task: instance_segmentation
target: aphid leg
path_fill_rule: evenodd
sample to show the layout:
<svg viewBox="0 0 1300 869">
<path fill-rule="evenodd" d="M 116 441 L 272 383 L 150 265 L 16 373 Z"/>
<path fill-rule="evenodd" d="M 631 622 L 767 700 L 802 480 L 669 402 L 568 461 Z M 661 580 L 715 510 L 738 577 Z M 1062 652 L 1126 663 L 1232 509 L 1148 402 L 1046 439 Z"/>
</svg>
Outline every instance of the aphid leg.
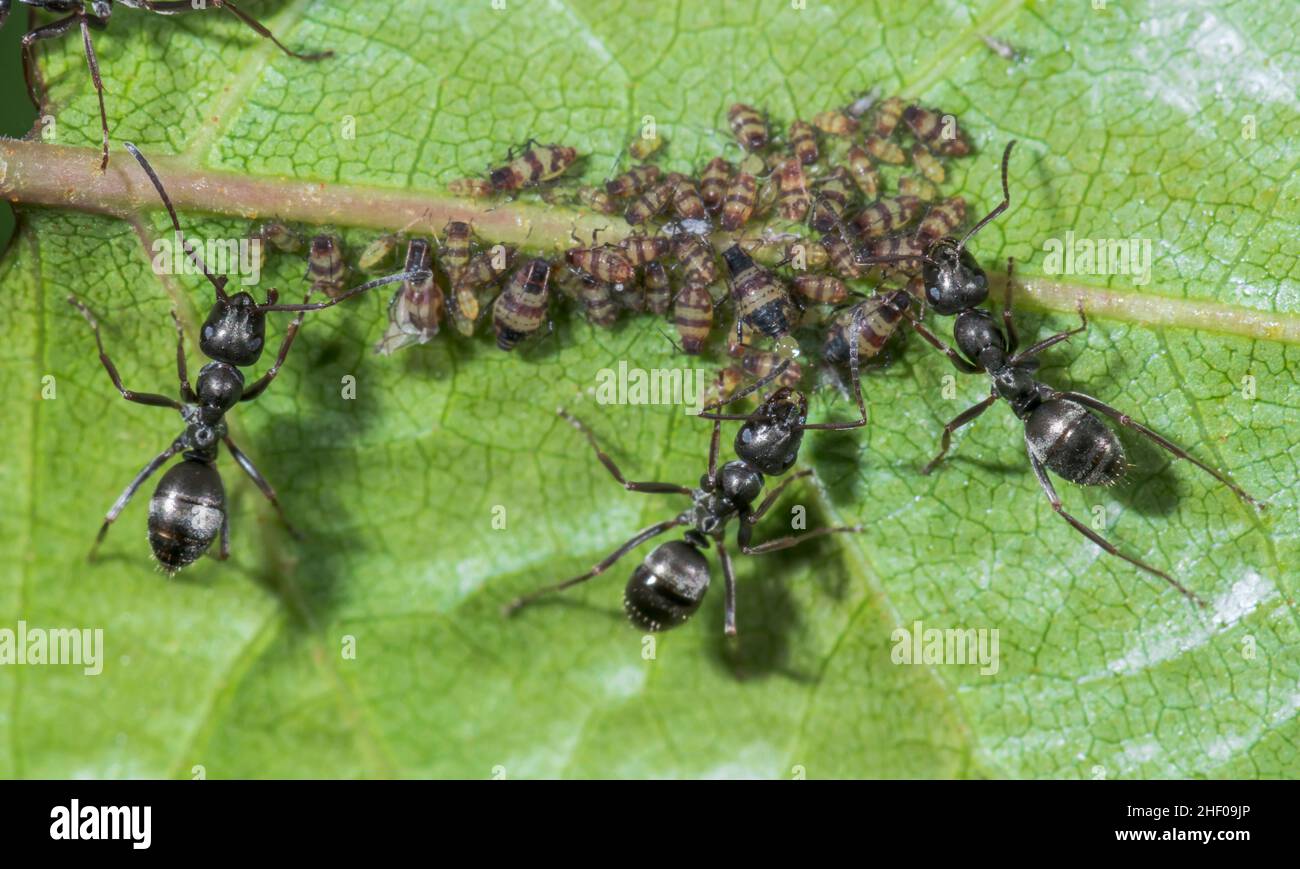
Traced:
<svg viewBox="0 0 1300 869">
<path fill-rule="evenodd" d="M 315 61 L 333 56 L 334 52 L 330 50 L 308 53 L 295 52 L 284 45 L 263 25 L 253 17 L 239 9 L 229 0 L 212 0 L 212 8 L 226 8 L 242 22 L 263 37 L 268 39 L 289 56 L 306 61 Z M 141 0 L 140 5 L 149 11 L 164 14 L 172 14 L 204 9 L 202 5 L 196 5 L 190 0 Z"/>
<path fill-rule="evenodd" d="M 958 249 L 964 249 L 967 241 L 976 234 L 986 225 L 1006 210 L 1009 206 L 1010 199 L 1009 195 L 1008 178 L 1009 157 L 1017 140 L 1011 140 L 1005 148 L 1001 165 L 1001 177 L 1004 200 L 975 225 L 961 240 L 958 245 Z"/>
<path fill-rule="evenodd" d="M 785 536 L 753 546 L 749 545 L 753 526 L 743 521 L 738 527 L 738 539 L 742 551 L 747 555 L 760 555 L 793 547 L 811 539 L 837 533 L 859 533 L 864 530 L 863 526 L 838 526 L 821 528 L 806 532 L 802 534 Z"/>
<path fill-rule="evenodd" d="M 74 296 L 70 295 L 67 300 L 72 305 L 77 308 L 90 325 L 94 334 L 101 363 L 109 375 L 115 387 L 126 400 L 150 406 L 166 407 L 180 411 L 182 406 L 178 401 L 167 396 L 151 393 L 141 393 L 126 389 L 114 364 L 106 352 L 103 345 L 98 322 L 88 308 Z"/>
<path fill-rule="evenodd" d="M 951 442 L 951 435 L 958 429 L 972 422 L 997 401 L 997 394 L 991 394 L 979 403 L 970 407 L 946 424 L 942 434 L 940 452 L 920 471 L 924 475 L 929 475 L 941 462 L 949 450 Z"/>
<path fill-rule="evenodd" d="M 188 403 L 196 403 L 198 398 L 189 381 L 184 345 L 184 337 L 183 326 L 174 308 L 171 313 L 177 334 L 177 370 L 182 400 Z"/>
<path fill-rule="evenodd" d="M 1035 356 L 1044 350 L 1073 336 L 1084 332 L 1087 328 L 1087 319 L 1080 301 L 1076 307 L 1081 320 L 1081 325 L 1075 329 L 1058 333 L 1040 341 L 1022 352 L 1015 355 L 1010 361 L 1012 365 Z"/>
<path fill-rule="evenodd" d="M 1196 604 L 1204 608 L 1205 602 L 1187 588 L 1167 574 L 1144 562 L 1124 553 L 1096 532 L 1064 510 L 1060 499 L 1043 466 L 1033 454 L 1026 437 L 1026 445 L 1031 466 L 1037 479 L 1053 510 L 1079 532 L 1091 540 L 1109 554 L 1117 556 L 1139 568 L 1163 579 Z"/>
<path fill-rule="evenodd" d="M 1213 477 L 1226 486 L 1244 502 L 1258 509 L 1263 509 L 1267 506 L 1250 495 L 1225 474 L 1200 461 L 1185 450 L 1145 425 L 1100 400 L 1086 394 L 1070 391 L 1056 391 L 1051 394 L 1051 399 L 1063 399 L 1075 402 L 1104 414 L 1123 426 L 1139 433 L 1151 440 L 1177 458 L 1187 460 Z"/>
<path fill-rule="evenodd" d="M 24 35 L 21 40 L 22 48 L 22 62 L 25 81 L 31 101 L 38 111 L 43 110 L 44 86 L 36 84 L 41 80 L 39 68 L 35 61 L 35 43 L 40 40 L 61 36 L 76 25 L 80 13 L 74 13 L 63 18 L 32 30 Z"/>
<path fill-rule="evenodd" d="M 751 525 L 756 524 L 777 501 L 785 489 L 791 484 L 812 474 L 812 469 L 804 469 L 786 478 L 770 491 L 757 508 L 747 514 L 743 521 Z"/>
<path fill-rule="evenodd" d="M 256 467 L 248 456 L 243 453 L 228 435 L 222 438 L 232 455 L 244 472 L 249 476 L 269 502 L 273 505 L 281 521 L 292 536 L 296 538 L 302 538 L 301 534 L 288 520 L 273 488 Z"/>
<path fill-rule="evenodd" d="M 298 331 L 303 321 L 304 314 L 300 312 L 288 325 L 276 358 L 272 366 L 256 381 L 243 391 L 240 401 L 249 401 L 258 397 L 269 385 L 275 378 L 286 359 Z M 308 290 L 304 298 L 304 303 L 308 302 L 312 290 Z"/>
<path fill-rule="evenodd" d="M 976 373 L 981 371 L 980 367 L 963 358 L 957 351 L 936 336 L 918 320 L 909 316 L 909 320 L 913 329 L 935 348 L 946 355 L 954 366 L 965 373 Z"/>
<path fill-rule="evenodd" d="M 111 525 L 119 516 L 144 481 L 154 473 L 183 447 L 180 443 L 175 442 L 148 463 L 123 491 L 109 509 L 88 555 L 88 560 L 94 560 L 97 549 L 104 539 Z"/>
<path fill-rule="evenodd" d="M 101 171 L 106 169 L 109 157 L 109 136 L 103 90 L 103 85 L 91 38 L 88 16 L 83 14 L 80 21 L 85 54 L 97 95 L 101 119 L 102 144 Z M 102 26 L 107 21 L 90 18 Z"/>
<path fill-rule="evenodd" d="M 1014 257 L 1008 257 L 1006 282 L 1004 290 L 1004 300 L 1002 314 L 1005 335 L 1007 340 L 1007 355 L 1015 355 L 1018 346 L 1019 340 L 1012 312 Z"/>
<path fill-rule="evenodd" d="M 671 483 L 630 481 L 625 478 L 613 460 L 600 447 L 593 432 L 583 423 L 561 407 L 557 413 L 585 436 L 600 461 L 619 484 L 629 491 L 651 493 L 692 494 L 692 489 Z"/>
<path fill-rule="evenodd" d="M 860 414 L 857 420 L 845 422 L 830 422 L 802 425 L 803 430 L 843 430 L 861 427 L 867 424 L 867 413 L 861 389 L 859 365 L 859 337 L 862 324 L 862 312 L 860 308 L 854 311 L 851 335 L 853 339 L 849 342 L 850 372 L 854 395 Z"/>
<path fill-rule="evenodd" d="M 736 585 L 733 566 L 730 555 L 722 541 L 718 539 L 717 544 L 718 552 L 723 571 L 725 596 L 724 609 L 724 633 L 728 638 L 737 636 L 736 619 Z"/>
<path fill-rule="evenodd" d="M 546 595 L 561 591 L 589 580 L 599 575 L 630 551 L 646 541 L 666 532 L 684 523 L 677 517 L 645 528 L 582 575 L 554 585 L 544 587 L 526 595 L 518 597 L 503 608 L 503 614 L 509 616 L 519 609 Z"/>
</svg>

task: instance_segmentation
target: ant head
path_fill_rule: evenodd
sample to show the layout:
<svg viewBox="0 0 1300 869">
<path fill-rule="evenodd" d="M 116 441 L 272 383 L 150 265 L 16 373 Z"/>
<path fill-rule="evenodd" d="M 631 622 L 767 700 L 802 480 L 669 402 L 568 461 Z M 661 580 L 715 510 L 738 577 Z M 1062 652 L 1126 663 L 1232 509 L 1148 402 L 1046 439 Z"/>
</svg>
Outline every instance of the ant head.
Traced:
<svg viewBox="0 0 1300 869">
<path fill-rule="evenodd" d="M 216 361 L 205 364 L 199 373 L 196 384 L 196 392 L 209 423 L 214 422 L 235 405 L 241 398 L 245 381 L 242 372 L 235 366 L 225 362 Z"/>
<path fill-rule="evenodd" d="M 211 359 L 240 367 L 247 367 L 256 363 L 260 357 L 265 344 L 265 313 L 261 311 L 251 295 L 244 291 L 225 298 L 218 298 L 201 331 L 200 342 L 201 351 Z"/>
<path fill-rule="evenodd" d="M 763 474 L 770 476 L 780 476 L 789 470 L 797 460 L 807 414 L 807 403 L 804 395 L 784 386 L 767 398 L 742 425 L 735 438 L 734 447 L 736 454 L 744 461 Z"/>
<path fill-rule="evenodd" d="M 965 247 L 951 238 L 943 238 L 934 242 L 926 252 L 922 274 L 925 290 L 926 300 L 939 315 L 952 315 L 981 304 L 988 298 L 988 279 L 983 269 Z"/>
<path fill-rule="evenodd" d="M 698 609 L 708 588 L 710 580 L 708 561 L 700 550 L 686 541 L 670 541 L 657 546 L 634 571 L 624 591 L 624 609 L 630 621 L 639 628 L 653 632 L 673 628 L 686 622 Z"/>
<path fill-rule="evenodd" d="M 1005 336 L 990 313 L 977 308 L 964 310 L 959 313 L 954 324 L 954 338 L 960 350 L 968 359 L 989 371 L 999 370 L 1005 363 L 1007 346 Z"/>
<path fill-rule="evenodd" d="M 749 464 L 743 461 L 734 460 L 725 464 L 718 475 L 723 495 L 739 507 L 745 507 L 751 504 L 761 492 L 764 485 L 763 476 Z"/>
</svg>

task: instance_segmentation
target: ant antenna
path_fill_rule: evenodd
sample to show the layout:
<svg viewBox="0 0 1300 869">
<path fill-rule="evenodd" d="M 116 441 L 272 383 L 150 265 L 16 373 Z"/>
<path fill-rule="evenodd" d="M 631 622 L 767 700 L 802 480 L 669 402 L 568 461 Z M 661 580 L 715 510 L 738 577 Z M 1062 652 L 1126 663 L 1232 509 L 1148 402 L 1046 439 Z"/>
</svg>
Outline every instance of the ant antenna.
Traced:
<svg viewBox="0 0 1300 869">
<path fill-rule="evenodd" d="M 229 297 L 224 288 L 227 281 L 225 277 L 218 278 L 209 272 L 199 254 L 184 236 L 175 210 L 157 174 L 150 164 L 132 142 L 124 142 L 123 144 L 141 166 L 159 195 L 169 215 L 176 234 L 190 258 L 213 285 L 219 301 L 227 301 Z"/>
<path fill-rule="evenodd" d="M 966 242 L 987 224 L 1006 210 L 1009 206 L 1008 170 L 1010 153 L 1018 140 L 1010 140 L 1005 148 L 1001 165 L 1001 178 L 1004 197 L 1003 201 L 973 227 L 960 241 L 958 245 L 959 250 L 964 249 Z"/>
<path fill-rule="evenodd" d="M 349 290 L 334 298 L 324 302 L 295 304 L 277 304 L 269 303 L 257 306 L 257 312 L 301 312 L 318 310 L 330 307 L 376 287 L 407 280 L 418 282 L 429 280 L 433 273 L 429 268 L 411 270 L 375 279 Z"/>
</svg>

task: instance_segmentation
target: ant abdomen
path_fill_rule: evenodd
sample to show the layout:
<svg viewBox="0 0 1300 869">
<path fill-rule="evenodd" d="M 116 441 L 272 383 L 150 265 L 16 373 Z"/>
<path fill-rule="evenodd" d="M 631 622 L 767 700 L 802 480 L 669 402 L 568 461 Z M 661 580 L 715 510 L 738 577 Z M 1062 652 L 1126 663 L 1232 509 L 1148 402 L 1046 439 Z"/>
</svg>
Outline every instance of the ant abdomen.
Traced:
<svg viewBox="0 0 1300 869">
<path fill-rule="evenodd" d="M 653 632 L 670 629 L 686 622 L 698 609 L 709 586 L 710 578 L 708 562 L 698 548 L 684 541 L 665 542 L 652 550 L 634 571 L 626 587 L 623 600 L 625 612 L 634 626 Z"/>
<path fill-rule="evenodd" d="M 1041 402 L 1025 420 L 1026 439 L 1031 453 L 1052 471 L 1063 478 L 1080 485 L 1111 485 L 1121 478 L 1128 468 L 1123 447 L 1116 434 L 1099 419 L 1078 403 L 1063 398 Z"/>
<path fill-rule="evenodd" d="M 221 531 L 226 519 L 224 487 L 217 469 L 210 463 L 194 459 L 187 459 L 171 467 L 161 479 L 150 501 L 148 520 L 148 536 L 155 558 L 170 572 L 175 572 L 197 560 L 209 547 Z"/>
</svg>

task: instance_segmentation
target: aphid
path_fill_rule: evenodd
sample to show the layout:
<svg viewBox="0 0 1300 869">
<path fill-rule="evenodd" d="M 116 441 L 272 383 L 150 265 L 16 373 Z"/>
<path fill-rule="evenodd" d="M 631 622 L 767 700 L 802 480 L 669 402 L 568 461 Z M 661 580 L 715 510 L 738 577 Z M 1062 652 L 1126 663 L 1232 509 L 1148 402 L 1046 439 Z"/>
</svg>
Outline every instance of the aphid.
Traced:
<svg viewBox="0 0 1300 869">
<path fill-rule="evenodd" d="M 478 199 L 487 198 L 493 195 L 494 189 L 489 181 L 478 178 L 463 178 L 454 180 L 448 183 L 448 190 L 452 195 L 464 198 Z"/>
<path fill-rule="evenodd" d="M 369 243 L 358 257 L 357 266 L 359 270 L 368 272 L 387 261 L 396 247 L 399 240 L 398 233 L 388 233 L 380 236 Z"/>
<path fill-rule="evenodd" d="M 598 327 L 610 328 L 617 322 L 618 309 L 611 294 L 611 284 L 584 275 L 580 280 L 580 299 L 589 322 Z"/>
<path fill-rule="evenodd" d="M 810 221 L 812 228 L 822 232 L 828 231 L 835 227 L 843 217 L 853 190 L 851 176 L 844 166 L 837 166 L 818 183 L 816 196 L 811 210 Z"/>
<path fill-rule="evenodd" d="M 734 169 L 733 165 L 722 157 L 715 157 L 706 166 L 701 174 L 700 189 L 701 197 L 707 209 L 714 211 L 718 210 L 722 205 L 731 176 Z"/>
<path fill-rule="evenodd" d="M 717 279 L 718 273 L 715 251 L 706 239 L 689 233 L 678 233 L 672 237 L 672 250 L 674 258 L 679 262 L 685 274 L 686 283 L 692 283 L 704 286 L 712 285 Z"/>
<path fill-rule="evenodd" d="M 477 321 L 484 303 L 492 297 L 480 298 L 479 291 L 492 286 L 512 265 L 515 249 L 499 245 L 491 250 L 482 252 L 472 257 L 468 264 L 453 285 L 452 306 L 458 315 L 455 320 L 458 329 L 462 334 L 469 335 L 473 333 L 473 324 Z"/>
<path fill-rule="evenodd" d="M 211 360 L 200 369 L 194 388 L 190 385 L 181 323 L 173 311 L 177 340 L 176 366 L 180 389 L 180 402 L 166 395 L 128 391 L 104 348 L 98 322 L 88 308 L 73 295 L 67 299 L 88 322 L 94 334 L 100 360 L 117 391 L 129 402 L 177 410 L 185 423 L 185 429 L 138 473 L 108 510 L 91 551 L 91 558 L 115 521 L 144 482 L 179 453 L 183 459 L 163 475 L 149 504 L 148 537 L 155 558 L 171 574 L 198 560 L 220 536 L 219 559 L 227 558 L 229 550 L 229 526 L 224 487 L 216 463 L 221 442 L 287 524 L 274 489 L 229 436 L 224 417 L 238 402 L 254 400 L 266 391 L 285 361 L 306 312 L 329 307 L 378 286 L 430 274 L 405 272 L 370 281 L 326 302 L 279 305 L 276 289 L 268 290 L 266 303 L 258 304 L 246 291 L 230 295 L 225 291 L 226 279 L 213 276 L 191 243 L 183 241 L 187 255 L 214 288 L 216 299 L 200 333 L 200 351 Z M 247 384 L 243 370 L 257 364 L 265 347 L 266 313 L 280 311 L 298 313 L 285 330 L 275 361 L 261 377 Z M 141 165 L 169 214 L 176 236 L 183 238 L 179 220 L 158 176 L 132 143 L 123 144 Z"/>
<path fill-rule="evenodd" d="M 1013 62 L 1019 60 L 1021 56 L 1018 50 L 1014 48 L 1011 44 L 999 38 L 984 34 L 980 34 L 980 38 L 988 48 L 1004 60 L 1009 62 Z"/>
<path fill-rule="evenodd" d="M 588 248 L 576 247 L 565 251 L 566 262 L 598 280 L 609 283 L 624 283 L 632 280 L 634 274 L 633 265 L 621 249 L 612 245 L 607 244 Z"/>
<path fill-rule="evenodd" d="M 627 223 L 634 226 L 642 224 L 661 213 L 669 203 L 672 198 L 674 185 L 666 181 L 654 185 L 632 201 L 626 210 L 624 216 Z"/>
<path fill-rule="evenodd" d="M 448 277 L 454 284 L 459 281 L 469 265 L 471 258 L 472 229 L 469 223 L 461 221 L 450 221 L 444 226 L 443 239 L 439 254 L 441 263 Z"/>
<path fill-rule="evenodd" d="M 923 177 L 915 175 L 908 175 L 898 178 L 898 191 L 901 196 L 913 196 L 925 202 L 931 202 L 938 198 L 939 192 L 935 185 Z"/>
<path fill-rule="evenodd" d="M 879 138 L 885 138 L 890 137 L 902 118 L 906 103 L 899 97 L 890 97 L 881 102 L 878 107 L 873 128 L 874 135 Z"/>
<path fill-rule="evenodd" d="M 954 197 L 942 201 L 932 206 L 922 220 L 917 230 L 918 237 L 927 243 L 951 234 L 966 218 L 966 203 L 962 197 Z"/>
<path fill-rule="evenodd" d="M 305 279 L 309 281 L 313 291 L 324 293 L 332 298 L 336 297 L 342 292 L 349 270 L 343 259 L 339 240 L 333 235 L 322 234 L 314 237 L 311 242 L 308 257 L 308 266 Z"/>
<path fill-rule="evenodd" d="M 671 245 L 670 238 L 663 236 L 629 235 L 619 242 L 619 246 L 630 265 L 634 267 L 639 267 L 657 260 L 669 252 Z"/>
<path fill-rule="evenodd" d="M 822 269 L 829 265 L 830 259 L 826 250 L 822 245 L 813 243 L 807 239 L 799 238 L 789 242 L 784 246 L 782 255 L 779 260 L 788 262 L 797 270 L 817 270 Z"/>
<path fill-rule="evenodd" d="M 792 282 L 794 290 L 797 294 L 812 304 L 837 304 L 848 297 L 848 288 L 841 280 L 831 275 L 809 274 L 801 274 L 794 277 Z"/>
<path fill-rule="evenodd" d="M 816 163 L 819 157 L 819 152 L 816 135 L 813 126 L 804 121 L 796 120 L 791 125 L 788 136 L 789 145 L 793 153 L 803 165 L 810 165 Z"/>
<path fill-rule="evenodd" d="M 22 37 L 22 61 L 24 78 L 31 101 L 41 115 L 45 114 L 44 95 L 39 84 L 41 78 L 36 62 L 36 43 L 41 40 L 59 37 L 79 26 L 92 82 L 97 94 L 101 124 L 102 140 L 101 172 L 107 168 L 109 136 L 103 85 L 91 36 L 91 29 L 101 30 L 107 27 L 112 13 L 112 0 L 91 0 L 89 6 L 82 0 L 17 0 L 22 5 L 66 16 L 51 23 L 36 27 Z M 305 61 L 316 61 L 333 56 L 333 50 L 305 53 L 295 52 L 286 47 L 263 25 L 250 15 L 238 9 L 231 2 L 213 2 L 212 8 L 226 7 L 243 23 L 271 42 L 288 56 Z M 123 6 L 167 15 L 205 9 L 205 5 L 175 0 L 168 2 L 140 0 L 122 0 Z M 11 9 L 11 0 L 0 0 L 0 29 L 4 26 Z"/>
<path fill-rule="evenodd" d="M 549 296 L 548 285 L 550 267 L 546 260 L 537 258 L 524 264 L 512 275 L 505 288 L 493 303 L 493 323 L 498 348 L 507 351 L 513 350 L 521 340 L 540 329 L 546 317 Z"/>
<path fill-rule="evenodd" d="M 874 88 L 857 98 L 844 109 L 845 113 L 854 118 L 859 119 L 867 113 L 876 103 L 878 99 L 878 91 Z"/>
<path fill-rule="evenodd" d="M 656 261 L 647 262 L 642 270 L 642 282 L 646 304 L 651 313 L 661 316 L 666 313 L 671 303 L 671 286 L 668 274 L 662 263 Z"/>
<path fill-rule="evenodd" d="M 899 196 L 881 200 L 865 208 L 855 216 L 854 223 L 863 238 L 877 238 L 886 236 L 909 225 L 921 211 L 922 203 L 919 198 L 912 196 Z"/>
<path fill-rule="evenodd" d="M 575 148 L 553 144 L 545 146 L 530 141 L 516 158 L 511 151 L 505 165 L 490 171 L 489 180 L 495 191 L 512 191 L 534 186 L 558 177 L 573 165 L 578 156 Z"/>
<path fill-rule="evenodd" d="M 721 254 L 728 268 L 730 292 L 739 320 L 775 341 L 789 335 L 800 314 L 783 282 L 771 272 L 760 266 L 736 243 Z"/>
<path fill-rule="evenodd" d="M 774 171 L 762 180 L 762 184 L 759 184 L 753 210 L 750 215 L 751 220 L 764 217 L 772 211 L 779 198 L 779 178 Z"/>
<path fill-rule="evenodd" d="M 430 269 L 430 245 L 425 239 L 415 238 L 408 243 L 405 270 L 409 272 L 426 272 L 429 277 L 404 280 L 392 298 L 388 310 L 389 325 L 374 349 L 377 355 L 388 355 L 409 345 L 427 343 L 437 335 L 445 306 L 444 296 Z"/>
<path fill-rule="evenodd" d="M 910 153 L 913 163 L 925 178 L 935 184 L 942 184 L 947 176 L 941 161 L 930 152 L 928 148 L 918 142 L 911 149 Z"/>
<path fill-rule="evenodd" d="M 736 103 L 731 106 L 728 112 L 728 117 L 732 132 L 743 147 L 750 152 L 762 149 L 768 142 L 768 129 L 766 121 L 756 109 L 744 104 Z"/>
<path fill-rule="evenodd" d="M 577 189 L 576 194 L 577 200 L 583 205 L 601 214 L 611 215 L 617 213 L 618 205 L 607 191 L 590 186 L 584 186 Z"/>
<path fill-rule="evenodd" d="M 914 235 L 899 235 L 876 240 L 871 245 L 872 258 L 885 258 L 887 265 L 907 271 L 914 271 L 922 268 L 927 246 L 926 242 Z"/>
<path fill-rule="evenodd" d="M 832 110 L 828 110 L 819 113 L 812 118 L 812 125 L 825 134 L 841 137 L 850 137 L 856 133 L 860 125 L 858 120 L 844 113 Z"/>
<path fill-rule="evenodd" d="M 507 615 L 547 595 L 575 586 L 602 573 L 635 547 L 674 528 L 687 527 L 683 540 L 663 543 L 650 552 L 632 574 L 623 595 L 624 610 L 633 624 L 642 630 L 659 631 L 683 624 L 697 611 L 710 583 L 709 566 L 702 550 L 715 545 L 724 571 L 724 634 L 736 635 L 735 578 L 725 539 L 727 527 L 734 518 L 738 523 L 736 542 L 742 553 L 756 555 L 782 550 L 830 533 L 858 533 L 862 526 L 826 527 L 753 545 L 752 529 L 776 502 L 787 485 L 812 473 L 805 469 L 775 486 L 755 508 L 767 478 L 785 475 L 796 461 L 805 431 L 852 429 L 866 425 L 866 411 L 860 388 L 855 357 L 852 368 L 854 391 L 860 413 L 859 420 L 808 424 L 806 397 L 790 388 L 779 388 L 746 417 L 714 413 L 708 408 L 700 416 L 714 421 L 707 470 L 697 488 L 659 482 L 628 481 L 611 458 L 601 449 L 592 431 L 561 408 L 559 414 L 585 436 L 600 461 L 619 484 L 629 491 L 687 496 L 692 504 L 676 516 L 642 530 L 583 575 L 517 598 L 504 609 Z M 743 421 L 733 445 L 737 458 L 718 468 L 722 420 Z M 752 386 L 733 395 L 740 398 L 756 389 Z"/>
<path fill-rule="evenodd" d="M 943 115 L 937 111 L 912 104 L 903 112 L 903 119 L 915 136 L 918 142 L 927 147 L 933 153 L 954 157 L 964 156 L 970 153 L 970 146 L 958 126 L 954 117 L 950 115 Z"/>
<path fill-rule="evenodd" d="M 275 222 L 269 222 L 258 225 L 252 236 L 273 247 L 278 251 L 295 253 L 301 250 L 303 238 L 300 234 L 283 223 Z"/>
<path fill-rule="evenodd" d="M 646 160 L 660 149 L 664 143 L 662 137 L 655 135 L 650 136 L 636 135 L 628 145 L 628 153 L 635 160 Z"/>
<path fill-rule="evenodd" d="M 673 302 L 673 319 L 681 344 L 682 351 L 687 354 L 695 355 L 701 352 L 712 328 L 714 302 L 707 285 L 688 280 Z"/>
<path fill-rule="evenodd" d="M 859 146 L 853 145 L 846 154 L 846 160 L 849 173 L 854 183 L 868 200 L 876 199 L 881 188 L 881 180 L 879 171 L 866 151 Z"/>
<path fill-rule="evenodd" d="M 863 145 L 870 156 L 878 162 L 896 165 L 906 163 L 906 155 L 900 145 L 892 140 L 876 136 L 868 136 L 864 141 Z"/>
<path fill-rule="evenodd" d="M 895 290 L 885 293 L 874 294 L 853 305 L 838 312 L 828 328 L 823 347 L 823 357 L 833 365 L 846 365 L 850 360 L 850 341 L 856 332 L 857 338 L 857 352 L 860 358 L 867 359 L 877 355 L 905 318 L 910 306 L 911 298 L 906 290 Z"/>
<path fill-rule="evenodd" d="M 958 357 L 960 370 L 987 373 L 991 382 L 991 394 L 953 419 L 944 428 L 940 451 L 922 472 L 929 474 L 948 453 L 952 432 L 976 419 L 1000 398 L 1006 401 L 1024 426 L 1023 436 L 1031 468 L 1052 509 L 1073 528 L 1106 551 L 1166 581 L 1201 607 L 1205 602 L 1170 575 L 1137 558 L 1123 553 L 1090 527 L 1064 510 L 1047 471 L 1079 485 L 1112 485 L 1126 473 L 1128 465 L 1120 439 L 1096 414 L 1102 415 L 1152 441 L 1175 457 L 1187 460 L 1229 488 L 1243 502 L 1258 509 L 1263 506 L 1228 477 L 1192 456 L 1184 449 L 1124 413 L 1085 393 L 1056 389 L 1033 378 L 1039 362 L 1035 357 L 1043 350 L 1085 330 L 1088 322 L 1080 304 L 1080 327 L 1054 335 L 1018 353 L 1018 339 L 1011 315 L 1011 287 L 1009 274 L 1003 313 L 1004 331 L 987 311 L 972 307 L 958 312 L 953 335 L 964 359 Z"/>
<path fill-rule="evenodd" d="M 738 229 L 748 222 L 754 211 L 757 191 L 757 180 L 753 175 L 739 170 L 732 178 L 728 186 L 722 206 L 721 225 L 723 229 L 730 232 Z"/>
<path fill-rule="evenodd" d="M 606 182 L 605 189 L 609 195 L 617 197 L 626 197 L 636 195 L 648 189 L 659 180 L 661 173 L 659 167 L 652 164 L 641 164 L 633 167 L 627 171 Z"/>
<path fill-rule="evenodd" d="M 675 178 L 672 202 L 674 213 L 683 220 L 706 220 L 708 214 L 697 183 L 694 179 L 674 173 Z"/>
<path fill-rule="evenodd" d="M 858 265 L 853 249 L 840 232 L 829 232 L 824 234 L 820 240 L 821 247 L 826 251 L 831 268 L 842 277 L 846 279 L 855 279 L 861 277 L 862 271 Z"/>
<path fill-rule="evenodd" d="M 778 211 L 783 220 L 800 221 L 806 216 L 812 201 L 801 162 L 797 157 L 791 157 L 784 162 L 780 170 L 776 173 L 778 198 Z"/>
<path fill-rule="evenodd" d="M 638 282 L 622 284 L 614 284 L 609 286 L 611 299 L 616 303 L 618 307 L 636 313 L 643 313 L 646 309 L 646 301 L 644 289 Z"/>
<path fill-rule="evenodd" d="M 775 382 L 778 387 L 794 388 L 802 380 L 803 370 L 797 360 L 789 359 L 776 352 L 749 348 L 740 356 L 742 371 L 758 381 Z"/>
</svg>

